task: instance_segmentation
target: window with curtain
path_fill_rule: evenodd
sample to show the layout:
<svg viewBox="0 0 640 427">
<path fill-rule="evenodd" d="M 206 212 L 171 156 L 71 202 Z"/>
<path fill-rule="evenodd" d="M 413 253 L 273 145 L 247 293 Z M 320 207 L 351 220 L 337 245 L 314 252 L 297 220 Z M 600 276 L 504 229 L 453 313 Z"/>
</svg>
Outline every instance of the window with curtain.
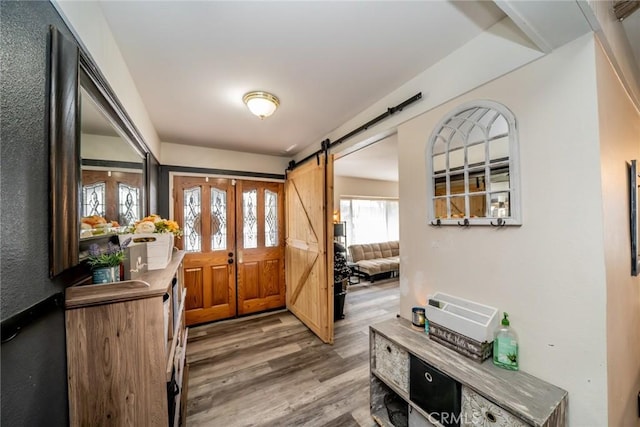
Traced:
<svg viewBox="0 0 640 427">
<path fill-rule="evenodd" d="M 354 199 L 340 199 L 340 210 L 341 220 L 346 223 L 347 231 L 347 245 L 369 243 L 375 243 L 395 240 L 399 240 L 399 204 L 398 200 L 392 199 Z"/>
</svg>

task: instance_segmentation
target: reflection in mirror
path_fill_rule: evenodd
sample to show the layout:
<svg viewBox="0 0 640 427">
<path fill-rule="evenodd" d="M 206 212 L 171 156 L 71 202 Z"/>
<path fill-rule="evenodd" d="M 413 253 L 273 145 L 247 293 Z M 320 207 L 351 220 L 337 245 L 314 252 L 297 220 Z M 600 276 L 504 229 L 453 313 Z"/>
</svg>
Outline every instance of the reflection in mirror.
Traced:
<svg viewBox="0 0 640 427">
<path fill-rule="evenodd" d="M 456 149 L 461 149 L 464 147 L 465 143 L 465 136 L 462 132 L 456 131 L 458 132 L 454 132 L 452 137 L 449 141 L 449 148 L 450 152 Z"/>
<path fill-rule="evenodd" d="M 465 197 L 450 197 L 450 218 L 463 218 L 466 216 L 465 201 Z"/>
<path fill-rule="evenodd" d="M 143 157 L 132 146 L 119 129 L 108 120 L 103 112 L 90 95 L 82 87 L 80 91 L 81 145 L 82 192 L 81 197 L 81 239 L 116 232 L 119 228 L 129 225 L 142 218 L 143 207 L 144 177 Z"/>
<path fill-rule="evenodd" d="M 491 193 L 491 207 L 490 216 L 496 218 L 504 218 L 510 216 L 509 197 L 509 192 L 501 192 L 499 193 Z"/>
<path fill-rule="evenodd" d="M 517 131 L 513 114 L 502 105 L 489 101 L 478 101 L 460 107 L 443 118 L 432 134 L 429 141 L 427 157 L 428 168 L 431 172 L 431 182 L 429 186 L 430 204 L 429 209 L 431 221 L 439 219 L 438 224 L 459 224 L 458 218 L 470 218 L 469 224 L 490 224 L 492 218 L 501 218 L 506 220 L 500 224 L 519 224 L 520 220 L 516 202 L 518 197 L 517 178 Z"/>
<path fill-rule="evenodd" d="M 486 147 L 484 142 L 480 142 L 482 143 L 477 143 L 469 146 L 467 150 L 468 162 L 470 167 L 478 166 L 483 167 L 485 163 L 485 151 Z"/>
<path fill-rule="evenodd" d="M 463 168 L 465 159 L 464 158 L 464 149 L 462 146 L 461 148 L 451 149 L 449 152 L 449 169 L 453 171 L 454 170 L 459 170 Z"/>
<path fill-rule="evenodd" d="M 442 138 L 438 138 L 433 145 L 433 162 L 434 174 L 440 174 L 445 172 L 446 167 L 447 147 L 446 140 Z"/>
<path fill-rule="evenodd" d="M 484 216 L 486 201 L 484 193 L 479 195 L 469 195 L 470 213 L 470 217 L 480 217 Z"/>
<path fill-rule="evenodd" d="M 449 176 L 450 182 L 450 187 L 449 194 L 463 194 L 466 192 L 465 187 L 465 181 L 464 174 L 453 174 Z"/>
<path fill-rule="evenodd" d="M 484 142 L 486 138 L 485 137 L 483 130 L 480 126 L 474 126 L 469 134 L 469 145 L 480 143 Z"/>
<path fill-rule="evenodd" d="M 491 163 L 501 162 L 508 161 L 509 155 L 509 140 L 508 136 L 503 136 L 490 140 L 490 159 Z"/>
<path fill-rule="evenodd" d="M 157 161 L 149 151 L 142 136 L 129 117 L 98 68 L 85 51 L 73 40 L 60 33 L 55 27 L 50 26 L 49 112 L 49 132 L 50 196 L 49 219 L 50 228 L 49 249 L 50 277 L 63 277 L 66 284 L 78 284 L 86 280 L 88 271 L 81 263 L 81 251 L 91 243 L 104 243 L 110 236 L 93 236 L 94 225 L 83 226 L 93 235 L 80 240 L 82 213 L 102 214 L 94 218 L 127 222 L 134 218 L 146 215 L 150 198 L 149 190 L 151 182 L 147 175 L 148 165 L 157 165 Z M 127 183 L 124 178 L 118 182 L 122 185 L 112 194 L 106 181 L 98 178 L 91 182 L 88 177 L 83 181 L 81 169 L 103 172 L 108 177 L 118 172 L 127 173 L 132 180 Z M 91 124 L 95 122 L 92 118 L 101 117 L 114 125 L 110 131 L 98 131 L 109 126 Z M 95 115 L 90 111 L 92 101 Z M 123 215 L 126 206 L 131 209 Z"/>
</svg>

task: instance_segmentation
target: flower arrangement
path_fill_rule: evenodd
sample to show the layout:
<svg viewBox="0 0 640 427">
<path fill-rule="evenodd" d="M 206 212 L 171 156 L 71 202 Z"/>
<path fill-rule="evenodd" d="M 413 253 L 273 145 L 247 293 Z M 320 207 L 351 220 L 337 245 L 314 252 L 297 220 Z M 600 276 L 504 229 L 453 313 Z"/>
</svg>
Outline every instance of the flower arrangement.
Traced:
<svg viewBox="0 0 640 427">
<path fill-rule="evenodd" d="M 121 262 L 125 259 L 125 253 L 124 251 L 131 241 L 131 238 L 128 238 L 119 245 L 109 242 L 107 248 L 103 251 L 96 243 L 89 246 L 87 261 L 91 268 L 94 269 L 119 266 Z"/>
<path fill-rule="evenodd" d="M 172 233 L 175 237 L 179 238 L 184 234 L 176 221 L 164 219 L 156 214 L 152 214 L 133 224 L 126 232 L 129 233 Z"/>
</svg>

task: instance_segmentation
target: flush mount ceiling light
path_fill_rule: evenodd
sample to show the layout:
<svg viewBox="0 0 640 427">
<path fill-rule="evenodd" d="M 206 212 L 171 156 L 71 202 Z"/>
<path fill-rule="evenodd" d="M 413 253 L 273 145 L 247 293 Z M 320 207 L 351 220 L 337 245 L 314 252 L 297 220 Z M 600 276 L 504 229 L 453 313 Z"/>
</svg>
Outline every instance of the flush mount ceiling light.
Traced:
<svg viewBox="0 0 640 427">
<path fill-rule="evenodd" d="M 250 111 L 261 119 L 271 116 L 275 112 L 279 105 L 279 100 L 275 95 L 262 91 L 255 91 L 244 94 L 243 101 L 247 106 Z"/>
</svg>

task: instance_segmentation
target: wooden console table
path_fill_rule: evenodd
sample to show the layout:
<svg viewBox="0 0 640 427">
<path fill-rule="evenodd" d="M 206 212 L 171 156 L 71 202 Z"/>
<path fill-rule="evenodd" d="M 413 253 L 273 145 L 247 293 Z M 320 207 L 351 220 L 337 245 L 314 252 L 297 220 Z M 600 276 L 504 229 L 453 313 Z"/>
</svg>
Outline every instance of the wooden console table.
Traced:
<svg viewBox="0 0 640 427">
<path fill-rule="evenodd" d="M 442 425 L 437 422 L 442 415 L 425 407 L 430 405 L 422 390 L 415 392 L 420 387 L 442 387 L 446 392 L 436 391 L 439 399 L 443 393 L 451 392 L 452 402 L 434 402 L 433 405 L 453 405 L 459 413 L 449 413 L 443 425 L 459 426 L 482 426 L 489 425 L 558 427 L 566 425 L 566 412 L 568 401 L 568 392 L 522 371 L 510 371 L 495 367 L 490 359 L 481 364 L 465 357 L 429 339 L 423 331 L 413 329 L 409 321 L 399 318 L 389 320 L 370 326 L 370 403 L 372 416 L 379 425 L 392 427 L 388 407 L 389 397 L 403 402 L 410 425 Z"/>
<path fill-rule="evenodd" d="M 169 265 L 165 269 L 149 271 L 136 280 L 106 284 L 69 287 L 65 294 L 69 412 L 70 426 L 124 425 L 143 426 L 178 426 L 185 413 L 188 368 L 185 364 L 187 335 L 184 318 L 185 291 L 183 276 L 183 251 L 174 251 Z"/>
</svg>

